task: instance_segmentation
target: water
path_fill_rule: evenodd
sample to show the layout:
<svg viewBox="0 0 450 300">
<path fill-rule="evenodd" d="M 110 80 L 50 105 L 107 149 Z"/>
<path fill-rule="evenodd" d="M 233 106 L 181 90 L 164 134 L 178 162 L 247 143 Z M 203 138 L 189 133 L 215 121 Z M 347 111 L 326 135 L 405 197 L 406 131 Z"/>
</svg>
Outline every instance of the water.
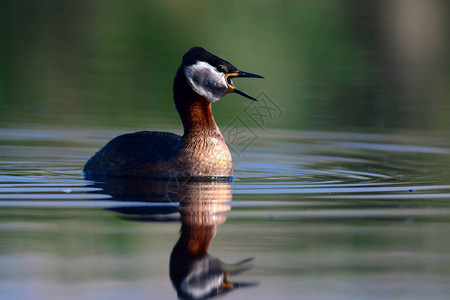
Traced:
<svg viewBox="0 0 450 300">
<path fill-rule="evenodd" d="M 450 149 L 448 141 L 431 135 L 420 136 L 406 132 L 394 135 L 268 130 L 240 153 L 234 152 L 236 180 L 232 183 L 212 183 L 125 181 L 96 182 L 84 180 L 81 170 L 84 163 L 105 141 L 120 133 L 111 129 L 4 129 L 0 130 L 0 292 L 2 299 L 24 298 L 105 299 L 175 299 L 177 294 L 214 292 L 214 280 L 221 280 L 224 271 L 242 269 L 240 274 L 231 274 L 228 278 L 237 288 L 224 294 L 226 299 L 445 299 L 449 293 L 450 265 L 450 188 L 449 179 Z M 229 265 L 248 258 L 255 258 L 235 267 Z M 197 277 L 186 270 L 198 270 Z"/>
</svg>

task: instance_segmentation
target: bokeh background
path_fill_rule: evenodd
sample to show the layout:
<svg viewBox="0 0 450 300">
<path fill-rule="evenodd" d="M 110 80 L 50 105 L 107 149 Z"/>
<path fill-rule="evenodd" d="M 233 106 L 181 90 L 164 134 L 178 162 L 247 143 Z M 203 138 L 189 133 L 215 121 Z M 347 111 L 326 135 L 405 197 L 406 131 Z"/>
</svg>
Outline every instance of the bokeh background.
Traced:
<svg viewBox="0 0 450 300">
<path fill-rule="evenodd" d="M 172 82 L 183 53 L 193 46 L 198 45 L 231 62 L 243 70 L 263 75 L 265 80 L 235 80 L 236 85 L 254 96 L 264 91 L 283 111 L 283 116 L 270 123 L 270 127 L 287 129 L 361 131 L 428 130 L 441 134 L 450 134 L 450 2 L 445 0 L 386 0 L 374 1 L 342 0 L 280 1 L 276 0 L 250 1 L 185 1 L 181 0 L 133 1 L 99 0 L 60 1 L 2 0 L 0 6 L 0 127 L 50 127 L 54 126 L 132 128 L 146 129 L 181 126 L 172 102 Z M 219 126 L 225 126 L 248 105 L 248 100 L 231 94 L 214 105 L 214 113 Z"/>
</svg>

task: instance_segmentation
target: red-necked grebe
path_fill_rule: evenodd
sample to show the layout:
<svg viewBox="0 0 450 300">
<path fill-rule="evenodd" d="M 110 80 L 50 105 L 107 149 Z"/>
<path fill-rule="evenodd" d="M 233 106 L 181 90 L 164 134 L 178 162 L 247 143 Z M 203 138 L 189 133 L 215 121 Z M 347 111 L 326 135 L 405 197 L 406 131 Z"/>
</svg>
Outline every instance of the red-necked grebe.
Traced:
<svg viewBox="0 0 450 300">
<path fill-rule="evenodd" d="M 173 92 L 175 105 L 183 124 L 184 130 L 183 136 L 167 132 L 145 131 L 121 135 L 110 141 L 87 162 L 84 168 L 85 176 L 89 178 L 98 177 L 123 177 L 186 178 L 190 177 L 209 178 L 231 178 L 233 174 L 233 165 L 232 158 L 224 139 L 214 120 L 210 105 L 229 93 L 236 93 L 252 100 L 257 100 L 236 88 L 233 84 L 232 78 L 243 77 L 264 78 L 261 76 L 241 71 L 228 62 L 214 55 L 200 47 L 194 47 L 184 54 L 182 61 L 174 79 Z"/>
</svg>

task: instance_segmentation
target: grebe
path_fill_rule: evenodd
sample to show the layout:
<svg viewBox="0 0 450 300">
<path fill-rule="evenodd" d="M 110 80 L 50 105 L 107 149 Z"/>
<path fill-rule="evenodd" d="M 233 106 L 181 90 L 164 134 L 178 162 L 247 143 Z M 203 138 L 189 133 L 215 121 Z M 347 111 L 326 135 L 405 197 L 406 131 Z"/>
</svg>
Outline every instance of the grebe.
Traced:
<svg viewBox="0 0 450 300">
<path fill-rule="evenodd" d="M 241 71 L 228 62 L 199 47 L 194 47 L 185 53 L 174 80 L 173 91 L 174 102 L 183 124 L 184 130 L 183 136 L 166 132 L 144 131 L 126 134 L 116 137 L 108 143 L 89 160 L 84 168 L 86 178 L 107 177 L 189 178 L 194 177 L 211 179 L 232 178 L 233 172 L 233 165 L 232 158 L 225 141 L 212 115 L 211 104 L 229 93 L 236 93 L 252 100 L 257 100 L 233 86 L 232 78 L 244 77 L 263 78 L 262 76 Z"/>
</svg>

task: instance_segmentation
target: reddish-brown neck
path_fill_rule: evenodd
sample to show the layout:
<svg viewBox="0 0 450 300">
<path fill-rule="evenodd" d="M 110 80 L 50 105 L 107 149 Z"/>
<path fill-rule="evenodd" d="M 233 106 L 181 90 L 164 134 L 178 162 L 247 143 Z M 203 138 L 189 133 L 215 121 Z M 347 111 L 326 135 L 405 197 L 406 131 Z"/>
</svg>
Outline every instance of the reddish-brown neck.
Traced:
<svg viewBox="0 0 450 300">
<path fill-rule="evenodd" d="M 206 103 L 202 101 L 194 101 L 178 110 L 183 124 L 184 130 L 184 137 L 194 133 L 198 134 L 199 133 L 204 132 L 205 134 L 213 132 L 218 131 L 218 128 L 213 117 L 210 103 Z"/>
<path fill-rule="evenodd" d="M 184 130 L 184 137 L 194 132 L 199 133 L 203 132 L 206 134 L 212 131 L 214 132 L 219 131 L 212 114 L 211 105 L 206 99 L 194 92 L 187 81 L 182 67 L 180 67 L 175 77 L 173 89 L 175 105 L 183 124 Z"/>
</svg>

